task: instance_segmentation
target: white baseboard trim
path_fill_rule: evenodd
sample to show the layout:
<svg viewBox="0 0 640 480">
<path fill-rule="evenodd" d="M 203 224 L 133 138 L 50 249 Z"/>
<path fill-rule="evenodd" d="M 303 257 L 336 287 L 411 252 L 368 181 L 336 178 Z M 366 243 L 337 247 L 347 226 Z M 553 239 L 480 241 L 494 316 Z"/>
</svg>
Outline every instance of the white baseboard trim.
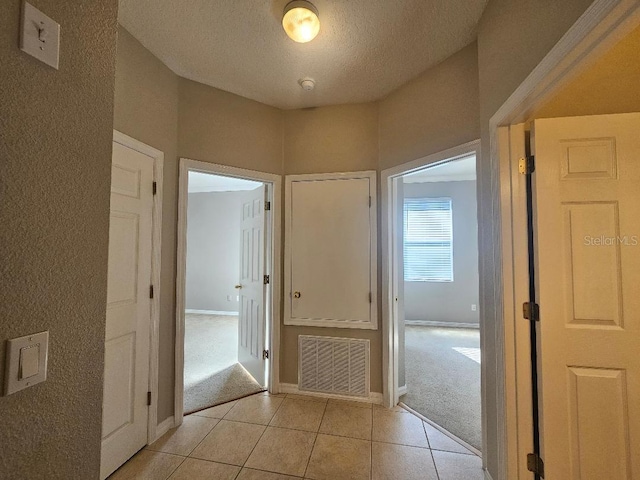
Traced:
<svg viewBox="0 0 640 480">
<path fill-rule="evenodd" d="M 279 393 L 286 393 L 311 396 L 325 398 L 368 403 L 382 405 L 383 401 L 383 397 L 382 393 L 374 392 L 370 392 L 369 397 L 360 397 L 344 395 L 323 393 L 319 392 L 300 391 L 297 384 L 279 383 Z"/>
<path fill-rule="evenodd" d="M 401 396 L 406 394 L 407 392 L 407 385 L 405 385 L 398 388 L 398 396 Z"/>
<path fill-rule="evenodd" d="M 470 328 L 479 329 L 479 324 L 475 323 L 448 322 L 435 321 L 416 320 L 405 320 L 405 325 L 427 326 L 434 327 L 439 327 L 462 328 Z"/>
<path fill-rule="evenodd" d="M 188 314 L 201 314 L 210 315 L 231 316 L 238 316 L 240 312 L 227 311 L 207 310 L 185 309 L 185 313 Z"/>
<path fill-rule="evenodd" d="M 174 416 L 170 416 L 159 424 L 156 429 L 156 438 L 148 443 L 152 443 L 161 437 L 171 429 L 174 428 L 175 424 L 174 420 Z"/>
</svg>

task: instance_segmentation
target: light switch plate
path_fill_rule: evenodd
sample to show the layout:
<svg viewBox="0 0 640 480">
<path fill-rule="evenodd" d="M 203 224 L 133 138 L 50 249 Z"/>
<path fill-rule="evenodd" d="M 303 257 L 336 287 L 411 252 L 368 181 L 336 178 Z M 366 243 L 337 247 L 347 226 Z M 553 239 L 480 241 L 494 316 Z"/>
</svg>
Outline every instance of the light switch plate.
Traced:
<svg viewBox="0 0 640 480">
<path fill-rule="evenodd" d="M 35 334 L 13 339 L 7 341 L 6 360 L 5 383 L 4 395 L 9 395 L 31 386 L 46 381 L 47 367 L 48 341 L 48 331 Z M 35 364 L 34 359 L 26 357 L 21 359 L 21 354 L 29 354 L 34 352 L 33 348 L 37 348 L 38 354 L 37 366 L 38 372 L 25 378 L 21 378 L 21 364 L 26 361 L 31 365 Z M 31 374 L 34 372 L 27 372 Z"/>
<path fill-rule="evenodd" d="M 22 10 L 22 14 L 20 44 L 20 49 L 52 67 L 58 70 L 59 64 L 60 25 L 52 19 L 28 3 L 24 1 Z"/>
</svg>

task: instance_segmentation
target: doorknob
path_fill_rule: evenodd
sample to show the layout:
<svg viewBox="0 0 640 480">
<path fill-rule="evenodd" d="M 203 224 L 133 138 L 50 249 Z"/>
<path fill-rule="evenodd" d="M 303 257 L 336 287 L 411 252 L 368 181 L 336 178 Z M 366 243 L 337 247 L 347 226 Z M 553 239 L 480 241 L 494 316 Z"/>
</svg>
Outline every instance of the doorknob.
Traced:
<svg viewBox="0 0 640 480">
<path fill-rule="evenodd" d="M 236 284 L 234 288 L 237 289 L 241 289 L 242 287 L 242 285 L 238 284 L 237 286 Z"/>
<path fill-rule="evenodd" d="M 301 297 L 301 293 L 297 291 L 292 295 L 296 298 L 296 299 Z"/>
</svg>

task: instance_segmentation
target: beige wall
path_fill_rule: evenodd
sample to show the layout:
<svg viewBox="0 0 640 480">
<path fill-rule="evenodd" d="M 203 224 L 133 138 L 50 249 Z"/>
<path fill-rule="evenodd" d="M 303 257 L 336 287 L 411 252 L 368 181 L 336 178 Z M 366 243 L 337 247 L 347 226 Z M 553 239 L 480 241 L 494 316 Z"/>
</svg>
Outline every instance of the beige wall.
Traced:
<svg viewBox="0 0 640 480">
<path fill-rule="evenodd" d="M 548 103 L 532 114 L 530 118 L 546 118 L 566 116 L 576 116 L 638 112 L 640 111 L 640 26 L 625 37 L 603 56 L 594 62 L 567 85 L 560 90 Z"/>
<path fill-rule="evenodd" d="M 284 162 L 286 174 L 321 173 L 373 170 L 377 170 L 377 144 L 378 108 L 376 103 L 366 103 L 284 111 L 285 124 L 284 135 Z M 281 382 L 297 384 L 298 350 L 298 335 L 311 335 L 338 336 L 352 338 L 362 338 L 370 340 L 371 363 L 370 378 L 372 392 L 382 392 L 382 345 L 381 330 L 362 330 L 291 326 L 281 324 L 281 351 L 280 368 Z"/>
<path fill-rule="evenodd" d="M 382 170 L 475 140 L 480 137 L 477 44 L 474 42 L 389 95 L 380 102 L 379 150 L 380 166 Z"/>
<path fill-rule="evenodd" d="M 178 77 L 139 43 L 125 28 L 119 27 L 115 90 L 114 128 L 138 140 L 164 152 L 163 181 L 163 212 L 161 280 L 160 290 L 159 365 L 158 422 L 160 422 L 173 414 L 175 319 L 175 269 L 178 161 L 177 155 L 178 101 Z"/>
<path fill-rule="evenodd" d="M 179 155 L 184 158 L 278 174 L 283 173 L 283 113 L 279 109 L 189 80 L 180 77 L 179 82 L 179 116 L 178 127 Z"/>
<path fill-rule="evenodd" d="M 378 163 L 378 103 L 364 103 L 284 111 L 284 166 L 286 174 L 325 173 L 370 170 L 376 170 Z"/>
<path fill-rule="evenodd" d="M 478 55 L 480 111 L 482 150 L 478 179 L 479 203 L 479 238 L 481 297 L 481 316 L 486 328 L 483 340 L 485 371 L 496 372 L 496 304 L 494 300 L 494 273 L 499 260 L 492 257 L 492 232 L 485 225 L 491 225 L 493 207 L 490 194 L 491 177 L 490 173 L 489 124 L 490 118 L 524 80 L 590 4 L 592 0 L 490 0 L 482 16 L 478 31 Z M 493 478 L 498 478 L 500 467 L 498 455 L 495 448 L 498 444 L 497 403 L 496 376 L 487 375 L 485 385 L 488 401 L 484 409 L 487 425 L 486 433 L 487 443 L 487 466 Z"/>
<path fill-rule="evenodd" d="M 117 3 L 113 0 L 99 2 L 42 0 L 35 2 L 37 7 L 61 24 L 60 69 L 55 70 L 20 51 L 18 45 L 21 0 L 6 0 L 0 3 L 0 279 L 0 386 L 4 382 L 5 340 L 45 330 L 51 332 L 47 381 L 0 399 L 0 478 L 95 478 L 99 475 L 105 327 L 110 183 Z"/>
</svg>

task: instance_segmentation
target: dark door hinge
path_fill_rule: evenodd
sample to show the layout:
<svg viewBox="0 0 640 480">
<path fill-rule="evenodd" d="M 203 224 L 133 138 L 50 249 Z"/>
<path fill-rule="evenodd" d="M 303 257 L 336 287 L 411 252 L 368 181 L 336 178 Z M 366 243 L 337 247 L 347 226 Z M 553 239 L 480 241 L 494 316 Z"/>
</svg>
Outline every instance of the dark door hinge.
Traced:
<svg viewBox="0 0 640 480">
<path fill-rule="evenodd" d="M 523 157 L 519 159 L 518 169 L 520 174 L 524 174 L 525 175 L 533 173 L 535 170 L 535 156 L 526 156 L 528 157 Z"/>
<path fill-rule="evenodd" d="M 266 286 L 267 285 L 270 283 L 270 276 L 268 275 L 264 275 L 263 282 Z"/>
<path fill-rule="evenodd" d="M 270 211 L 271 209 L 271 203 L 272 202 L 268 201 L 266 202 L 265 203 L 265 211 Z"/>
<path fill-rule="evenodd" d="M 537 475 L 544 479 L 544 463 L 542 459 L 538 454 L 531 453 L 527 455 L 527 465 L 528 471 L 532 472 Z"/>
<path fill-rule="evenodd" d="M 269 350 L 263 350 L 263 360 L 265 360 L 269 358 Z"/>
<path fill-rule="evenodd" d="M 373 197 L 369 196 L 369 207 L 373 206 L 372 205 L 372 198 Z"/>
<path fill-rule="evenodd" d="M 369 303 L 372 303 L 372 294 L 373 293 L 369 292 Z"/>
<path fill-rule="evenodd" d="M 523 305 L 523 318 L 528 320 L 535 321 L 540 321 L 539 312 L 539 305 L 535 303 L 529 302 L 525 302 Z"/>
<path fill-rule="evenodd" d="M 153 181 L 152 186 L 152 194 L 155 195 L 157 194 L 157 182 L 155 181 Z"/>
<path fill-rule="evenodd" d="M 151 404 L 152 395 L 150 391 L 148 391 L 147 394 L 147 406 L 150 406 Z"/>
<path fill-rule="evenodd" d="M 154 298 L 154 286 L 152 285 L 150 285 L 149 298 L 152 299 Z"/>
</svg>

